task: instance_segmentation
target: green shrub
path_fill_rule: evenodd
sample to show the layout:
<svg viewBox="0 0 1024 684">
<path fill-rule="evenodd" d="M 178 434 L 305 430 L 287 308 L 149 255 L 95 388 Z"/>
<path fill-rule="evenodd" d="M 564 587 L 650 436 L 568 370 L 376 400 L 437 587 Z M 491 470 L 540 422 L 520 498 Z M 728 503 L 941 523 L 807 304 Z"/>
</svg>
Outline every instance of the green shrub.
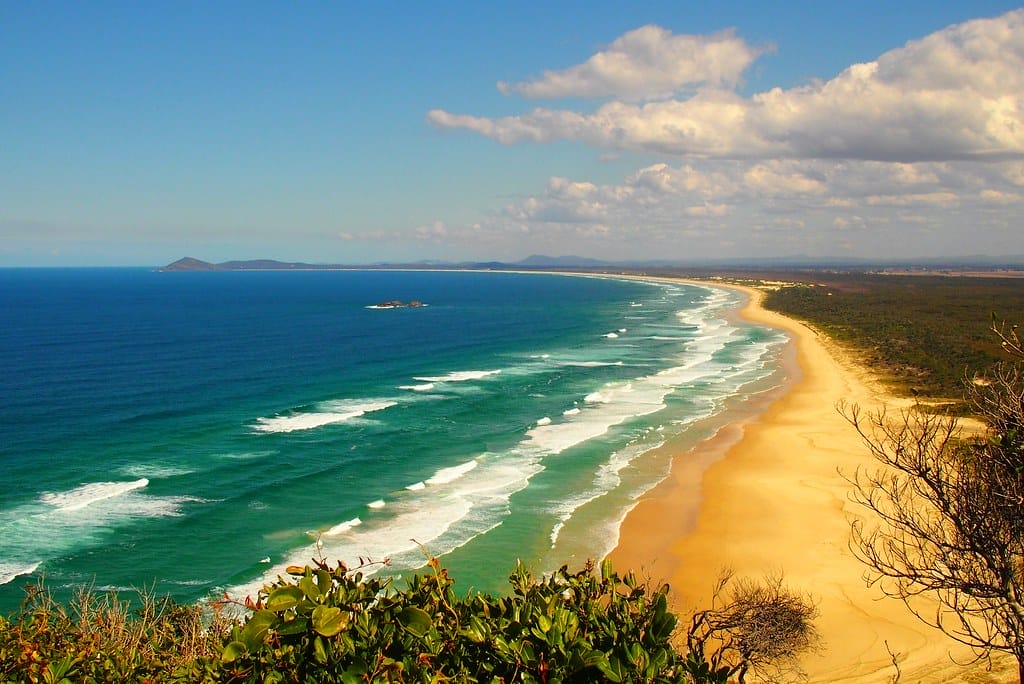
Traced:
<svg viewBox="0 0 1024 684">
<path fill-rule="evenodd" d="M 700 672 L 701 681 L 724 681 L 700 663 L 684 660 L 669 643 L 678 620 L 667 609 L 667 585 L 651 592 L 630 574 L 620 578 L 606 562 L 598 575 L 592 566 L 573 574 L 564 567 L 537 582 L 522 565 L 511 575 L 512 595 L 505 597 L 475 595 L 459 600 L 447 572 L 433 559 L 430 573 L 412 578 L 407 591 L 393 592 L 389 581 L 349 573 L 343 565 L 332 568 L 324 564 L 290 569 L 296 580 L 281 579 L 262 590 L 247 621 L 235 628 L 221 655 L 221 681 L 310 682 L 472 682 L 682 682 Z"/>
<path fill-rule="evenodd" d="M 571 574 L 565 567 L 538 580 L 522 565 L 510 576 L 511 594 L 503 597 L 473 594 L 462 599 L 454 594 L 454 582 L 434 558 L 428 572 L 412 578 L 405 590 L 396 590 L 389 578 L 364 577 L 357 571 L 316 561 L 310 566 L 294 567 L 243 604 L 245 620 L 228 623 L 218 611 L 212 623 L 202 621 L 203 609 L 141 594 L 135 610 L 115 595 L 83 591 L 68 607 L 55 603 L 43 589 L 32 587 L 20 613 L 9 620 L 0 618 L 0 683 L 141 682 L 498 682 L 726 682 L 728 669 L 711 667 L 703 657 L 681 655 L 670 643 L 678 621 L 667 608 L 667 585 L 654 589 L 638 582 L 632 572 L 620 578 L 607 562 Z"/>
</svg>

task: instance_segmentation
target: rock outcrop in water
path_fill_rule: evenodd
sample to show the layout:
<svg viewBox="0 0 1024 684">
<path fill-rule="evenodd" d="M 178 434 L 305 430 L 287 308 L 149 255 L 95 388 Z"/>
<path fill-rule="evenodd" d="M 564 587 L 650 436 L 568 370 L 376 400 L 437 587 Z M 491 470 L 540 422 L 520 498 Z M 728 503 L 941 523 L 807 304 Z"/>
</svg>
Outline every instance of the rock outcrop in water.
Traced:
<svg viewBox="0 0 1024 684">
<path fill-rule="evenodd" d="M 388 300 L 390 301 L 381 302 L 368 308 L 382 309 L 403 308 L 417 308 L 426 306 L 426 304 L 417 300 L 412 300 L 408 302 L 405 302 L 397 300 Z"/>
</svg>

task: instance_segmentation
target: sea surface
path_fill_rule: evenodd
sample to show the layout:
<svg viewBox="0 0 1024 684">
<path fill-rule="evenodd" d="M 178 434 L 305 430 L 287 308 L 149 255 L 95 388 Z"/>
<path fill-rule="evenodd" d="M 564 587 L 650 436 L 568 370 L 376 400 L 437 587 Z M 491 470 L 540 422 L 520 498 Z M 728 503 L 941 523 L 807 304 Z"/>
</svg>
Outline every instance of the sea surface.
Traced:
<svg viewBox="0 0 1024 684">
<path fill-rule="evenodd" d="M 424 565 L 427 553 L 441 557 L 460 589 L 501 592 L 518 558 L 539 572 L 605 555 L 617 542 L 619 523 L 638 497 L 667 475 L 666 439 L 694 443 L 711 435 L 753 395 L 780 384 L 785 333 L 736 320 L 740 294 L 710 287 L 598 277 L 480 272 L 313 271 L 301 272 L 157 272 L 146 269 L 0 269 L 0 612 L 11 612 L 38 577 L 61 598 L 80 586 L 122 590 L 144 587 L 188 601 L 254 592 L 286 567 L 318 557 L 359 565 L 361 558 L 391 563 L 369 565 L 366 571 L 400 574 Z M 425 301 L 423 308 L 373 308 L 384 300 Z"/>
</svg>

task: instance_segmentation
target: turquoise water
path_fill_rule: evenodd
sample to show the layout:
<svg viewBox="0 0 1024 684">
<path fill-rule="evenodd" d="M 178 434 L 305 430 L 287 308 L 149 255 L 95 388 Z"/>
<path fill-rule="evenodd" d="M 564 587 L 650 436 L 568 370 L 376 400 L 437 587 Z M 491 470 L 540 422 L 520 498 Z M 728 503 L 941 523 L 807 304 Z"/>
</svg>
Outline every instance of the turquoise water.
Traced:
<svg viewBox="0 0 1024 684">
<path fill-rule="evenodd" d="M 667 439 L 698 439 L 729 418 L 728 403 L 778 383 L 779 356 L 786 339 L 782 332 L 733 320 L 740 296 L 729 291 L 686 285 L 558 275 L 450 272 L 288 272 L 162 273 L 139 269 L 0 270 L 0 467 L 6 486 L 0 489 L 0 610 L 16 607 L 24 584 L 41 574 L 59 596 L 84 583 L 101 588 L 151 587 L 188 602 L 224 592 L 243 595 L 292 565 L 318 555 L 357 564 L 360 558 L 390 559 L 389 573 L 421 567 L 425 550 L 442 557 L 461 587 L 500 592 L 517 558 L 540 570 L 603 555 L 614 546 L 622 517 L 637 498 L 665 475 L 668 464 L 652 450 Z M 372 304 L 392 299 L 425 301 L 424 308 L 377 309 Z"/>
</svg>

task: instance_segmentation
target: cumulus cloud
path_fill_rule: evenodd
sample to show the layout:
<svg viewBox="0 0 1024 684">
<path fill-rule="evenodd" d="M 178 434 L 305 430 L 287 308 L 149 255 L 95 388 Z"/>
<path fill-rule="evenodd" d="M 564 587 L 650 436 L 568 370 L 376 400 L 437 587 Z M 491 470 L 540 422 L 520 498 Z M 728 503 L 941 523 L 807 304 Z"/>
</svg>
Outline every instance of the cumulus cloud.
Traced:
<svg viewBox="0 0 1024 684">
<path fill-rule="evenodd" d="M 1020 202 L 1024 197 L 1017 193 L 1012 192 L 1008 192 L 990 189 L 984 189 L 979 194 L 980 198 L 988 202 L 999 204 L 1008 204 Z"/>
<path fill-rule="evenodd" d="M 954 193 L 947 191 L 943 192 L 921 193 L 875 195 L 866 198 L 866 204 L 874 205 L 902 206 L 923 204 L 927 205 L 948 206 L 955 205 L 959 200 L 958 196 Z"/>
<path fill-rule="evenodd" d="M 418 226 L 415 230 L 416 237 L 421 240 L 440 242 L 444 240 L 448 235 L 448 231 L 447 227 L 443 221 L 437 220 L 428 225 Z"/>
<path fill-rule="evenodd" d="M 885 240 L 887 257 L 928 255 L 938 249 L 958 249 L 960 253 L 1007 250 L 1014 239 L 1003 226 L 1022 198 L 1007 178 L 1013 163 L 952 162 L 893 163 L 889 162 L 784 159 L 780 160 L 708 160 L 650 164 L 610 184 L 551 177 L 541 192 L 517 199 L 475 225 L 474 242 L 492 247 L 503 245 L 512 249 L 527 238 L 531 250 L 572 250 L 573 241 L 586 237 L 589 253 L 610 258 L 646 257 L 683 258 L 698 255 L 720 255 L 728 249 L 739 255 L 873 254 Z M 984 218 L 977 212 L 988 208 Z"/>
<path fill-rule="evenodd" d="M 1024 12 L 1023 8 L 992 19 L 979 19 L 952 26 L 883 54 L 876 61 L 852 65 L 832 79 L 789 89 L 775 88 L 746 98 L 727 88 L 758 54 L 754 51 L 715 67 L 704 66 L 692 72 L 658 68 L 648 79 L 629 74 L 641 62 L 639 45 L 666 46 L 693 36 L 672 36 L 654 26 L 628 33 L 583 64 L 505 89 L 534 97 L 569 95 L 625 95 L 589 113 L 539 108 L 523 115 L 490 118 L 432 110 L 426 117 L 436 127 L 469 130 L 506 144 L 571 140 L 607 149 L 643 151 L 665 155 L 728 159 L 758 159 L 773 158 L 870 160 L 907 163 L 960 160 L 997 161 L 1024 158 Z M 701 85 L 690 98 L 629 103 L 639 95 L 688 85 Z M 723 53 L 743 52 L 731 42 L 738 40 L 729 33 L 705 39 L 706 45 L 720 45 Z M 652 50 L 652 64 L 671 64 Z"/>
<path fill-rule="evenodd" d="M 709 36 L 689 35 L 675 35 L 662 27 L 648 25 L 626 33 L 612 42 L 608 49 L 596 53 L 584 63 L 560 71 L 545 71 L 540 78 L 513 84 L 500 82 L 497 88 L 504 94 L 516 93 L 532 99 L 572 97 L 618 97 L 628 99 L 648 99 L 669 97 L 683 88 L 698 86 L 735 87 L 742 74 L 764 50 L 749 45 L 730 30 Z"/>
</svg>

